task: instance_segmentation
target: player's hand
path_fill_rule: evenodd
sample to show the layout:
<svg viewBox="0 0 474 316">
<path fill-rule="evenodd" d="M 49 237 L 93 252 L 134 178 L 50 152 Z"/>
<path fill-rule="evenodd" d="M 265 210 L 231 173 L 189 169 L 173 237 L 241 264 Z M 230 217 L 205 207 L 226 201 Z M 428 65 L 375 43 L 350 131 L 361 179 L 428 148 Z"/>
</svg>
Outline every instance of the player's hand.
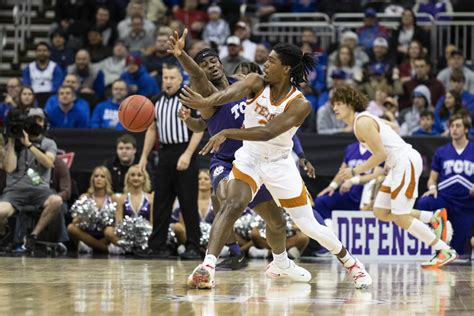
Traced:
<svg viewBox="0 0 474 316">
<path fill-rule="evenodd" d="M 316 196 L 319 197 L 320 197 L 326 194 L 328 194 L 328 196 L 332 196 L 333 195 L 335 191 L 336 190 L 329 186 L 327 187 Z"/>
<path fill-rule="evenodd" d="M 31 145 L 31 141 L 29 140 L 29 136 L 23 129 L 23 136 L 20 140 L 22 144 L 26 147 L 30 146 Z"/>
<path fill-rule="evenodd" d="M 139 161 L 139 167 L 142 172 L 146 171 L 147 162 L 147 158 L 141 157 Z"/>
<path fill-rule="evenodd" d="M 302 169 L 306 172 L 309 177 L 314 179 L 315 177 L 315 169 L 311 163 L 305 158 L 300 158 L 299 160 L 299 164 Z"/>
<path fill-rule="evenodd" d="M 340 189 L 340 193 L 344 193 L 348 192 L 351 188 L 353 184 L 350 180 L 345 180 L 342 185 L 341 184 L 339 191 Z"/>
<path fill-rule="evenodd" d="M 202 155 L 205 155 L 210 152 L 210 153 L 214 153 L 218 151 L 221 144 L 227 139 L 223 132 L 226 130 L 224 130 L 211 137 L 208 142 L 201 150 L 199 153 Z"/>
<path fill-rule="evenodd" d="M 198 93 L 194 91 L 188 86 L 184 86 L 184 87 L 181 92 L 180 96 L 180 100 L 182 104 L 193 109 L 197 110 L 209 107 L 207 100 Z"/>
<path fill-rule="evenodd" d="M 438 193 L 436 188 L 432 188 L 430 189 L 422 195 L 424 196 L 422 197 L 430 196 L 434 196 L 432 197 L 437 198 Z"/>
<path fill-rule="evenodd" d="M 347 180 L 353 177 L 354 175 L 352 173 L 352 168 L 341 168 L 339 171 L 338 175 L 344 180 Z"/>
<path fill-rule="evenodd" d="M 177 168 L 175 168 L 179 171 L 183 171 L 187 169 L 188 169 L 192 155 L 187 154 L 189 153 L 184 152 L 179 158 L 177 164 Z"/>
<path fill-rule="evenodd" d="M 179 109 L 178 113 L 178 117 L 184 122 L 191 117 L 191 111 L 190 109 L 183 106 Z"/>
<path fill-rule="evenodd" d="M 187 37 L 188 32 L 187 28 L 185 28 L 180 38 L 179 35 L 177 31 L 175 31 L 173 35 L 169 37 L 168 44 L 169 50 L 168 48 L 167 53 L 174 55 L 176 57 L 180 57 L 185 47 L 186 35 Z"/>
</svg>

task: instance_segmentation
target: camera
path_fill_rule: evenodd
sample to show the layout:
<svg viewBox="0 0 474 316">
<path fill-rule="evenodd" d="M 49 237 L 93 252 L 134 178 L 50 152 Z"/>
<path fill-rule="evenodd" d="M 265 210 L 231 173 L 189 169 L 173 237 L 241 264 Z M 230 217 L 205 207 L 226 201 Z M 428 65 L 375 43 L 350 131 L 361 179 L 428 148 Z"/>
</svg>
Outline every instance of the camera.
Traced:
<svg viewBox="0 0 474 316">
<path fill-rule="evenodd" d="M 23 137 L 23 130 L 29 134 L 30 134 L 32 130 L 36 124 L 36 118 L 28 115 L 27 111 L 22 110 L 18 109 L 12 109 L 7 116 L 5 127 L 5 133 L 7 137 L 19 139 Z"/>
</svg>

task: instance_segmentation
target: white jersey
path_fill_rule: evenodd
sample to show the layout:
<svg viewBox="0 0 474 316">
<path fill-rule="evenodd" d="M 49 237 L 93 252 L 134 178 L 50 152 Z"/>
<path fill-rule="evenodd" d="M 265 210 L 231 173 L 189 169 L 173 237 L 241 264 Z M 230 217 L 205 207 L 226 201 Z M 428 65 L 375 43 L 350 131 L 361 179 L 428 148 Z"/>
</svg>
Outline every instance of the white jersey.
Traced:
<svg viewBox="0 0 474 316">
<path fill-rule="evenodd" d="M 275 117 L 285 112 L 292 102 L 300 98 L 304 98 L 303 94 L 293 86 L 288 94 L 280 101 L 276 105 L 271 102 L 271 95 L 270 86 L 266 85 L 264 89 L 257 94 L 254 98 L 247 100 L 247 104 L 245 112 L 244 127 L 247 128 L 256 127 L 265 125 Z M 296 126 L 268 141 L 243 141 L 243 147 L 250 153 L 263 157 L 278 159 L 288 156 L 292 152 L 293 143 L 292 139 L 299 126 Z"/>
<path fill-rule="evenodd" d="M 365 116 L 369 117 L 376 121 L 378 128 L 381 140 L 385 149 L 387 156 L 386 162 L 388 166 L 393 167 L 398 159 L 408 154 L 412 147 L 411 145 L 407 143 L 388 125 L 382 120 L 366 111 L 356 114 L 354 122 L 354 133 L 356 137 L 360 140 L 358 136 L 357 137 L 356 123 L 359 118 Z M 361 144 L 370 150 L 365 143 L 361 142 Z"/>
<path fill-rule="evenodd" d="M 57 64 L 53 61 L 49 61 L 48 66 L 43 70 L 37 68 L 36 62 L 32 62 L 28 65 L 30 74 L 31 82 L 31 87 L 35 93 L 48 92 L 52 92 L 53 88 L 53 78 L 54 70 Z"/>
</svg>

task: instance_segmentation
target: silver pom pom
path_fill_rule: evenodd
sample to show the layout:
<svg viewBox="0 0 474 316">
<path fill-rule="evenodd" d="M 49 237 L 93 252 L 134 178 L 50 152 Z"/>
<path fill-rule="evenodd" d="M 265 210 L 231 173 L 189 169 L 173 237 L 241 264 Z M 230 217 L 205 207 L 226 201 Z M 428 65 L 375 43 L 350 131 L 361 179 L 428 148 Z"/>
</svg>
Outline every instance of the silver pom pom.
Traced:
<svg viewBox="0 0 474 316">
<path fill-rule="evenodd" d="M 178 241 L 175 233 L 170 224 L 168 231 L 167 244 L 168 245 L 171 247 L 176 247 L 178 243 Z"/>
<path fill-rule="evenodd" d="M 283 215 L 286 221 L 286 237 L 288 238 L 294 236 L 296 233 L 293 220 L 292 220 L 290 215 L 286 212 L 284 212 Z M 259 232 L 261 237 L 266 239 L 266 225 L 262 218 L 261 217 L 257 215 L 260 219 L 260 221 L 256 221 L 254 225 L 258 228 L 259 228 Z"/>
<path fill-rule="evenodd" d="M 204 222 L 201 221 L 200 224 L 201 236 L 200 241 L 200 245 L 203 247 L 207 247 L 208 242 L 209 240 L 211 228 L 211 224 Z"/>
<path fill-rule="evenodd" d="M 114 203 L 109 203 L 103 207 L 100 211 L 98 215 L 97 230 L 102 231 L 107 227 L 110 226 L 114 226 L 117 203 L 113 202 Z"/>
<path fill-rule="evenodd" d="M 151 234 L 152 230 L 152 225 L 146 219 L 141 216 L 133 217 L 125 216 L 121 223 L 116 227 L 115 231 L 116 235 L 120 238 L 119 245 L 127 251 L 130 252 L 136 249 L 140 249 L 145 250 L 148 246 L 148 239 Z"/>
<path fill-rule="evenodd" d="M 97 227 L 98 212 L 97 207 L 95 201 L 91 197 L 84 196 L 79 199 L 75 201 L 75 202 L 71 208 L 71 213 L 74 218 L 78 219 L 77 226 L 82 230 L 95 230 Z"/>
<path fill-rule="evenodd" d="M 238 218 L 234 225 L 234 231 L 240 236 L 244 239 L 249 240 L 250 240 L 250 233 L 252 229 L 252 222 L 254 222 L 254 220 L 255 214 L 251 213 L 243 215 L 242 216 Z"/>
</svg>

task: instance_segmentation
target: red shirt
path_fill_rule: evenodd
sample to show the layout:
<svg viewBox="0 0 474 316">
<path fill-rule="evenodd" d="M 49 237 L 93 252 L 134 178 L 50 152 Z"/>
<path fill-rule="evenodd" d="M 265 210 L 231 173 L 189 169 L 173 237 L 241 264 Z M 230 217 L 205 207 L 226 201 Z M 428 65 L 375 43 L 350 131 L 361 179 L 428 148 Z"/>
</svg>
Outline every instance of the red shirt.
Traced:
<svg viewBox="0 0 474 316">
<path fill-rule="evenodd" d="M 200 22 L 207 23 L 208 20 L 207 13 L 204 12 L 199 10 L 187 11 L 181 8 L 174 13 L 175 17 L 182 22 L 183 22 L 184 26 L 190 30 L 191 32 L 191 27 L 194 22 Z M 194 38 L 200 35 L 193 32 L 192 33 L 192 34 Z"/>
</svg>

